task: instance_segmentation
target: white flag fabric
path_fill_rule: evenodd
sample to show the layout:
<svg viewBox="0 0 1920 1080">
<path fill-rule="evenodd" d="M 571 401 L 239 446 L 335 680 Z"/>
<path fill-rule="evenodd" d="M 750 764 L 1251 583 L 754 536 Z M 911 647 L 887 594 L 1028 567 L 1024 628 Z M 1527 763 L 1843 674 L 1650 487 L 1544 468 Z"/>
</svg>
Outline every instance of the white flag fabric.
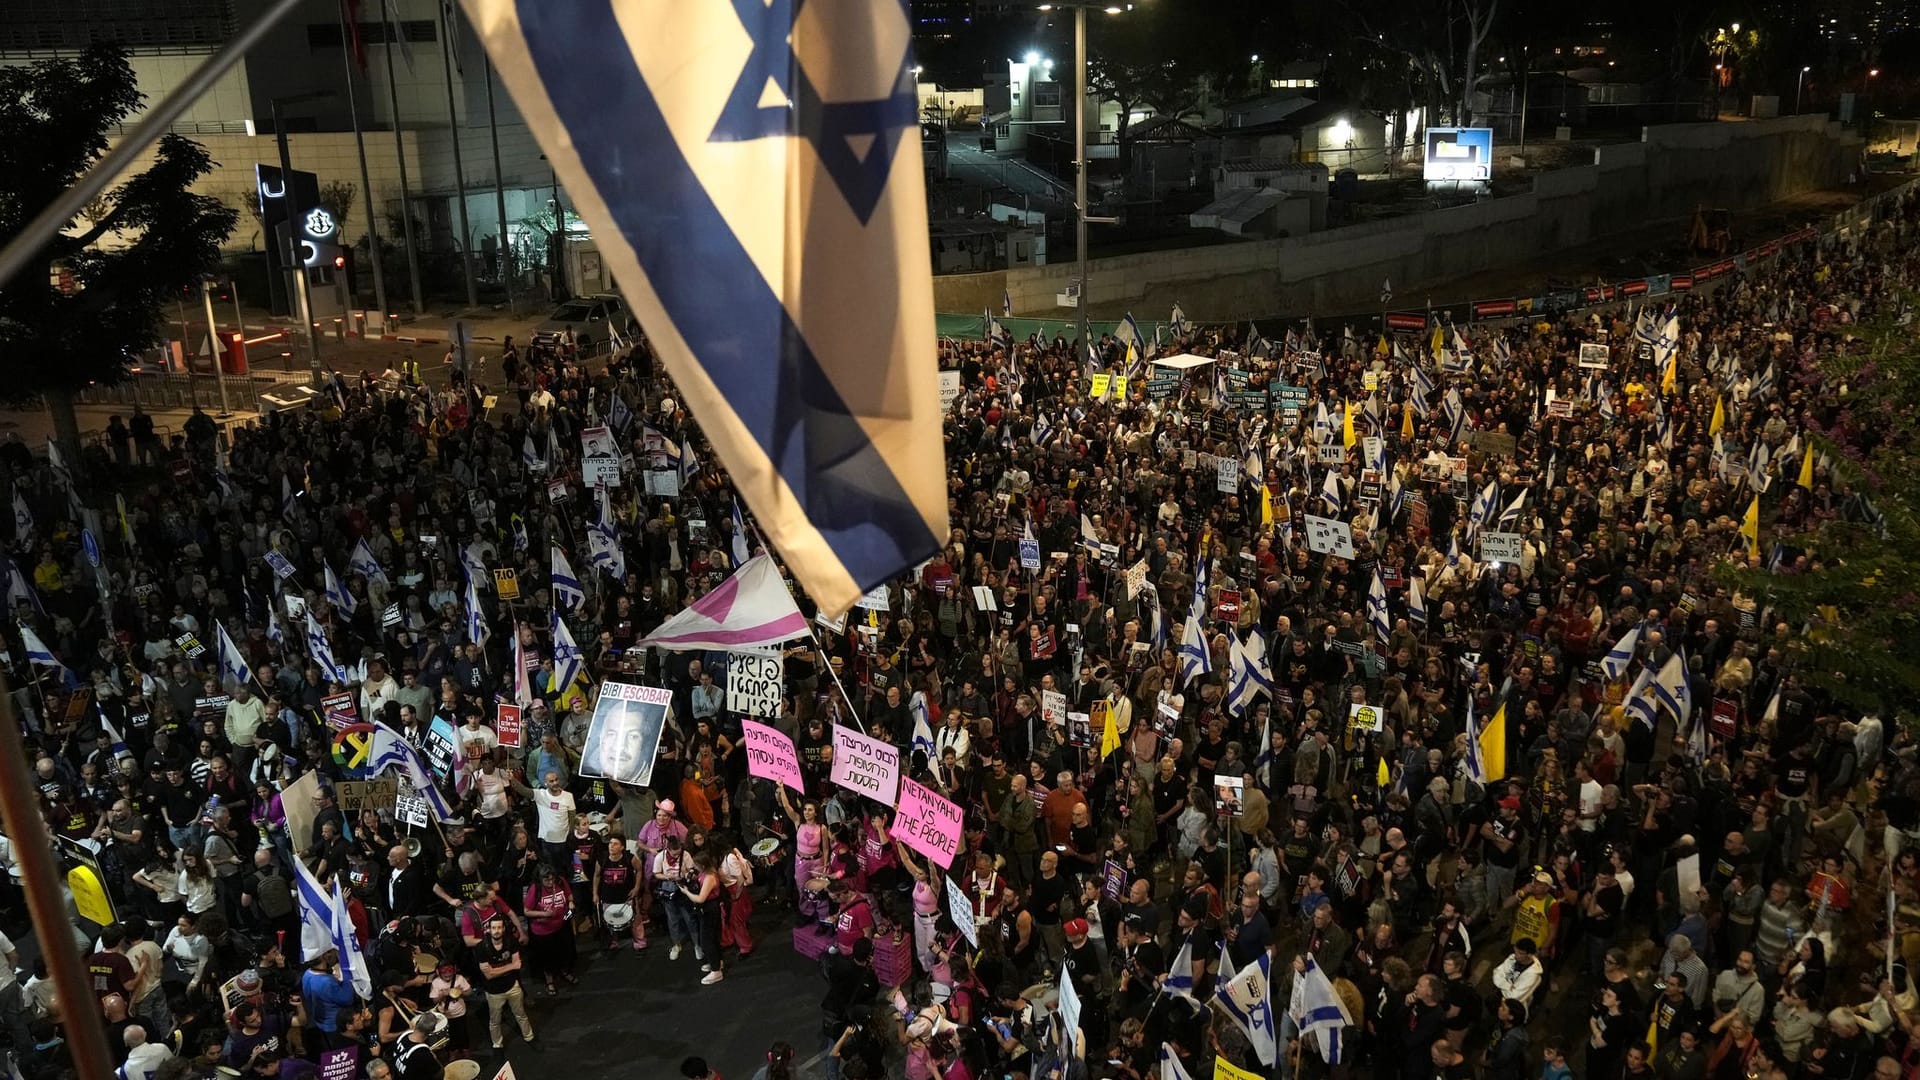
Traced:
<svg viewBox="0 0 1920 1080">
<path fill-rule="evenodd" d="M 733 650 L 775 645 L 807 632 L 807 626 L 770 557 L 763 555 L 749 560 L 722 584 L 662 624 L 644 640 L 635 643 L 674 651 Z"/>
<path fill-rule="evenodd" d="M 437 819 L 444 822 L 454 816 L 450 805 L 435 783 L 432 774 L 423 756 L 395 730 L 376 720 L 369 754 L 368 775 L 376 776 L 392 767 L 408 780 L 416 795 L 423 799 Z"/>
<path fill-rule="evenodd" d="M 308 653 L 326 679 L 344 684 L 348 681 L 347 674 L 335 661 L 328 638 L 313 616 L 310 607 L 306 614 L 306 629 Z"/>
<path fill-rule="evenodd" d="M 363 1001 L 373 1001 L 371 970 L 360 946 L 341 882 L 337 877 L 333 885 L 330 935 L 334 948 L 338 950 L 340 975 L 353 986 L 356 994 Z"/>
<path fill-rule="evenodd" d="M 1194 995 L 1193 960 L 1192 938 L 1190 934 L 1174 958 L 1167 974 L 1160 985 L 1161 993 L 1193 999 Z"/>
<path fill-rule="evenodd" d="M 1640 626 L 1634 626 L 1613 645 L 1601 662 L 1601 666 L 1610 681 L 1622 677 L 1634 658 L 1637 648 L 1640 635 Z"/>
<path fill-rule="evenodd" d="M 1312 1037 L 1324 1061 L 1330 1064 L 1339 1064 L 1344 1058 L 1343 1036 L 1345 1027 L 1353 1022 L 1324 972 L 1308 957 L 1305 961 L 1305 971 L 1295 976 L 1289 1011 L 1304 1038 Z"/>
<path fill-rule="evenodd" d="M 906 571 L 939 549 L 948 532 L 944 444 L 925 435 L 940 424 L 930 253 L 909 17 L 905 4 L 640 3 L 535 4 L 517 0 L 462 0 L 519 110 L 565 185 L 678 388 L 770 541 L 824 612 L 843 612 L 868 589 Z"/>
<path fill-rule="evenodd" d="M 388 584 L 388 579 L 365 538 L 360 538 L 350 558 L 349 567 L 352 572 L 358 573 L 370 582 L 376 581 L 383 584 Z"/>
<path fill-rule="evenodd" d="M 333 906 L 332 891 L 321 884 L 301 859 L 295 858 L 293 862 L 296 878 L 294 891 L 302 918 L 301 941 L 301 954 L 303 961 L 309 961 L 334 947 L 332 932 L 333 922 Z"/>
<path fill-rule="evenodd" d="M 586 595 L 582 584 L 559 545 L 553 544 L 551 550 L 551 578 L 552 600 L 555 607 L 568 612 L 575 610 L 585 601 Z"/>
<path fill-rule="evenodd" d="M 218 663 L 223 674 L 237 685 L 245 685 L 250 681 L 251 669 L 243 654 L 234 642 L 223 624 L 215 621 L 217 642 Z"/>
<path fill-rule="evenodd" d="M 346 617 L 350 618 L 357 612 L 357 602 L 351 594 L 342 584 L 329 564 L 323 564 L 325 592 L 327 600 Z"/>
<path fill-rule="evenodd" d="M 1194 1080 L 1182 1065 L 1170 1044 L 1163 1042 L 1159 1059 L 1159 1070 L 1157 1080 Z"/>
<path fill-rule="evenodd" d="M 1254 961 L 1248 964 L 1226 983 L 1215 999 L 1247 1035 L 1256 1055 L 1263 1064 L 1270 1066 L 1275 1063 L 1278 1040 L 1277 1028 L 1271 1002 L 1270 953 L 1263 950 Z"/>
<path fill-rule="evenodd" d="M 64 670 L 65 666 L 50 650 L 29 625 L 23 623 L 18 626 L 25 654 L 30 663 Z"/>
</svg>

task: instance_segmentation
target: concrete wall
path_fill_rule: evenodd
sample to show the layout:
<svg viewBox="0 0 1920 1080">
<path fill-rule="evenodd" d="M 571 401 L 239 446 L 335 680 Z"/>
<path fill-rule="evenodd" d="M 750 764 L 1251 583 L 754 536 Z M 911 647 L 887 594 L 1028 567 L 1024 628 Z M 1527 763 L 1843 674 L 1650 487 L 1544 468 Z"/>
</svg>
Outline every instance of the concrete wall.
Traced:
<svg viewBox="0 0 1920 1080">
<path fill-rule="evenodd" d="M 1145 253 L 1095 261 L 1092 271 L 1093 313 L 1110 318 L 1128 309 L 1157 310 L 1178 301 L 1191 319 L 1224 321 L 1258 315 L 1368 310 L 1377 304 L 1381 281 L 1390 279 L 1401 296 L 1411 296 L 1424 286 L 1515 263 L 1659 220 L 1689 215 L 1697 204 L 1746 209 L 1842 183 L 1858 157 L 1859 140 L 1817 114 L 1751 122 L 1672 125 L 1645 129 L 1641 142 L 1597 149 L 1592 165 L 1541 173 L 1526 194 L 1285 239 Z M 974 311 L 1008 293 L 1016 313 L 1059 313 L 1053 301 L 1075 269 L 1067 262 L 1003 273 L 935 278 L 937 311 Z"/>
</svg>

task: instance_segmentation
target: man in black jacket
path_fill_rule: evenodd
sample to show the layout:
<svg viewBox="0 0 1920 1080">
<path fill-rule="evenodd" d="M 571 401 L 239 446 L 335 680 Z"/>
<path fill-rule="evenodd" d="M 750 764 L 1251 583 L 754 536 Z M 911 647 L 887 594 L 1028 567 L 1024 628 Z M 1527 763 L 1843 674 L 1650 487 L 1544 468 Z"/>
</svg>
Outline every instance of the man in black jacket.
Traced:
<svg viewBox="0 0 1920 1080">
<path fill-rule="evenodd" d="M 388 861 L 391 871 L 387 885 L 387 896 L 390 918 L 403 918 L 425 913 L 431 897 L 431 879 L 424 868 L 414 865 L 404 844 L 396 844 L 389 850 Z"/>
</svg>

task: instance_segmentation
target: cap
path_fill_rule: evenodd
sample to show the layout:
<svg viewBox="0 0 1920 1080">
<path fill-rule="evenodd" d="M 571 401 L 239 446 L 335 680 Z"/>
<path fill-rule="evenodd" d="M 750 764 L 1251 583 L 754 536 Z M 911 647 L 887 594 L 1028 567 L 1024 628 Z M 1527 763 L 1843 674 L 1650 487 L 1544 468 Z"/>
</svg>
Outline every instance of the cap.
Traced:
<svg viewBox="0 0 1920 1080">
<path fill-rule="evenodd" d="M 1499 800 L 1498 805 L 1501 809 L 1514 810 L 1519 810 L 1522 804 L 1520 798 L 1509 796 Z"/>
<path fill-rule="evenodd" d="M 1138 912 L 1127 914 L 1123 920 L 1124 927 L 1136 931 L 1144 931 L 1147 927 L 1146 918 Z"/>
<path fill-rule="evenodd" d="M 1087 935 L 1089 931 L 1089 926 L 1086 920 L 1082 918 L 1074 918 L 1065 921 L 1062 928 L 1065 935 L 1070 937 L 1083 936 Z"/>
<path fill-rule="evenodd" d="M 1549 885 L 1553 885 L 1554 880 L 1551 874 L 1543 870 L 1537 870 L 1532 876 L 1532 882 Z"/>
</svg>

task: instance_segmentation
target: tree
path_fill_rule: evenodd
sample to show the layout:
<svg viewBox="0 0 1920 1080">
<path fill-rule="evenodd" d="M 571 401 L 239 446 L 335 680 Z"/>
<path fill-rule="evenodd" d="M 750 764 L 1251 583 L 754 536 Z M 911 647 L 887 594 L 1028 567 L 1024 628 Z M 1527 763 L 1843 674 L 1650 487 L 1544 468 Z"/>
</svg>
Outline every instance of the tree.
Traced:
<svg viewBox="0 0 1920 1080">
<path fill-rule="evenodd" d="M 1089 28 L 1088 87 L 1103 100 L 1115 104 L 1119 112 L 1116 134 L 1116 152 L 1123 172 L 1130 167 L 1129 115 L 1144 105 L 1158 114 L 1176 119 L 1196 112 L 1213 88 L 1224 85 L 1235 73 L 1244 73 L 1249 56 L 1222 48 L 1220 42 L 1240 39 L 1222 10 L 1142 4 L 1120 17 L 1108 19 L 1094 16 Z"/>
<path fill-rule="evenodd" d="M 236 225 L 237 213 L 216 198 L 191 192 L 191 186 L 214 166 L 202 145 L 170 133 L 158 141 L 153 162 L 145 171 L 128 178 L 48 244 L 11 280 L 0 285 L 0 399 L 21 405 L 43 399 L 52 414 L 57 436 L 77 461 L 78 431 L 71 398 L 75 390 L 94 382 L 113 383 L 125 377 L 130 357 L 160 342 L 165 310 L 219 263 L 219 246 Z M 0 69 L 0 235 L 14 235 L 97 162 L 109 148 L 109 130 L 127 120 L 144 100 L 123 51 L 98 45 L 75 58 L 43 60 L 27 66 Z M 64 293 L 53 280 L 56 267 L 69 272 L 74 291 Z"/>
<path fill-rule="evenodd" d="M 1825 480 L 1832 485 L 1837 515 L 1817 517 L 1798 527 L 1768 520 L 1780 514 L 1779 481 L 1763 500 L 1760 528 L 1764 548 L 1806 553 L 1806 572 L 1777 572 L 1761 567 L 1730 567 L 1723 574 L 1731 584 L 1775 612 L 1775 622 L 1788 623 L 1803 680 L 1825 689 L 1840 701 L 1867 712 L 1912 714 L 1920 697 L 1920 660 L 1913 649 L 1920 632 L 1920 514 L 1920 358 L 1911 328 L 1903 322 L 1868 326 L 1852 341 L 1818 355 L 1794 380 L 1814 402 L 1807 423 L 1818 453 L 1831 457 Z"/>
</svg>

